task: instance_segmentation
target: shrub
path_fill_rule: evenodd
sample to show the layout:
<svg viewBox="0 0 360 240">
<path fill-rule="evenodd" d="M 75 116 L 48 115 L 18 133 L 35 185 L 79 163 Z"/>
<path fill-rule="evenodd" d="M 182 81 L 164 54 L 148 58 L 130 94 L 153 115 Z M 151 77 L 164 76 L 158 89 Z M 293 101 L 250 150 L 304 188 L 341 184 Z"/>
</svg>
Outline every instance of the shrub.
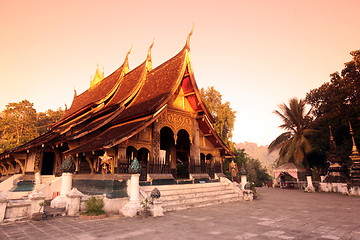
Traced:
<svg viewBox="0 0 360 240">
<path fill-rule="evenodd" d="M 90 197 L 89 199 L 85 201 L 86 209 L 87 210 L 83 213 L 81 214 L 85 215 L 89 215 L 96 216 L 103 214 L 105 214 L 105 213 L 104 209 L 103 211 L 104 203 L 103 199 L 98 199 L 94 197 Z"/>
</svg>

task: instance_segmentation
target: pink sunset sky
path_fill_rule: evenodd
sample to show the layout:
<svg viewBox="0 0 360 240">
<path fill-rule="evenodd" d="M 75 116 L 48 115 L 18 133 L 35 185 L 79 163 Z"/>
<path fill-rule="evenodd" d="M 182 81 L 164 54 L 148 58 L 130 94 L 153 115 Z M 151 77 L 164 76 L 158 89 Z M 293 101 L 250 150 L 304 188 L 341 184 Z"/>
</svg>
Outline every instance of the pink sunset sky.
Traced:
<svg viewBox="0 0 360 240">
<path fill-rule="evenodd" d="M 280 103 L 287 102 L 290 97 L 304 98 L 306 93 L 329 80 L 329 74 L 342 69 L 344 63 L 351 60 L 350 51 L 360 49 L 360 1 L 354 0 L 268 0 L 202 1 L 190 0 L 176 1 L 162 0 L 142 1 L 108 0 L 102 1 L 76 0 L 50 1 L 46 0 L 20 1 L 0 0 L 0 67 L 1 73 L 0 110 L 4 110 L 6 103 L 19 101 L 26 99 L 33 103 L 38 112 L 71 105 L 74 88 L 79 94 L 88 88 L 91 75 L 94 74 L 97 64 L 104 67 L 106 77 L 122 64 L 127 51 L 132 47 L 132 51 L 129 57 L 130 68 L 133 69 L 145 60 L 148 48 L 154 38 L 154 46 L 152 50 L 153 68 L 172 57 L 181 50 L 194 22 L 194 33 L 191 39 L 191 56 L 195 75 L 199 88 L 213 86 L 223 94 L 223 100 L 230 102 L 237 115 L 233 141 L 238 142 L 248 141 L 264 145 L 268 144 L 282 132 L 276 127 L 281 124 L 280 119 L 272 113 Z"/>
</svg>

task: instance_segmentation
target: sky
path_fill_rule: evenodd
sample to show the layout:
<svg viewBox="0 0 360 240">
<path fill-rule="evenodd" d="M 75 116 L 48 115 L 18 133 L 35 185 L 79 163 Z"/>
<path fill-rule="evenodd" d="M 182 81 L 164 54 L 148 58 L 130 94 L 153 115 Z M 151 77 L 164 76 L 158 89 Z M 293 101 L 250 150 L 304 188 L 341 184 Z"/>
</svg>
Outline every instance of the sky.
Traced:
<svg viewBox="0 0 360 240">
<path fill-rule="evenodd" d="M 191 58 L 196 80 L 199 88 L 214 86 L 237 113 L 233 137 L 234 142 L 254 142 L 260 145 L 268 145 L 283 131 L 278 128 L 282 121 L 273 113 L 279 104 L 286 103 L 291 97 L 304 98 L 309 91 L 319 87 L 330 79 L 329 74 L 343 69 L 344 63 L 351 60 L 350 51 L 360 49 L 360 1 L 354 0 L 246 0 L 201 1 L 195 0 L 170 1 L 166 0 L 101 0 L 64 0 L 60 1 L 50 0 L 0 0 L 0 110 L 4 109 L 6 104 L 26 99 L 33 103 L 38 112 L 71 105 L 75 89 L 79 95 L 89 87 L 90 80 L 98 65 L 104 68 L 105 76 L 110 74 L 123 63 L 127 51 L 132 48 L 129 58 L 130 69 L 134 69 L 146 59 L 147 51 L 153 40 L 152 56 L 153 68 L 171 58 L 181 50 L 185 44 L 187 36 L 194 23 L 194 32 L 191 38 Z"/>
</svg>

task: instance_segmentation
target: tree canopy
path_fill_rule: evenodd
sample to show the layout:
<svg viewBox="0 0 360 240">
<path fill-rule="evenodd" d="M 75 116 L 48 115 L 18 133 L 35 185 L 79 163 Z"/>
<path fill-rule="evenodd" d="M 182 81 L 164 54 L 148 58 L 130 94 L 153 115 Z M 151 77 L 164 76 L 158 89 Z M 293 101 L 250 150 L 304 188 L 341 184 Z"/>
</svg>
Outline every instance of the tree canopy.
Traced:
<svg viewBox="0 0 360 240">
<path fill-rule="evenodd" d="M 318 131 L 312 138 L 312 142 L 316 143 L 314 146 L 317 153 L 325 158 L 329 145 L 329 126 L 332 126 L 334 138 L 338 147 L 339 153 L 345 161 L 347 159 L 350 153 L 352 145 L 351 138 L 349 134 L 349 123 L 350 121 L 355 132 L 355 138 L 356 142 L 360 143 L 360 125 L 359 121 L 360 113 L 360 50 L 351 51 L 352 60 L 344 64 L 344 68 L 340 73 L 336 72 L 330 75 L 330 81 L 325 83 L 318 88 L 311 90 L 306 96 L 306 102 L 311 105 L 311 113 L 316 117 L 315 121 Z"/>
<path fill-rule="evenodd" d="M 248 173 L 248 181 L 250 182 L 254 182 L 255 186 L 259 187 L 267 183 L 267 182 L 272 180 L 271 176 L 268 173 L 267 169 L 263 167 L 258 159 L 251 158 L 245 151 L 244 149 L 237 149 L 233 152 L 235 153 L 235 158 L 231 159 L 226 159 L 223 163 L 223 170 L 224 172 L 228 177 L 230 179 L 231 174 L 229 171 L 229 163 L 233 160 L 238 166 L 239 171 L 244 163 L 245 169 Z M 240 181 L 240 178 L 236 180 Z"/>
<path fill-rule="evenodd" d="M 14 148 L 29 141 L 43 133 L 62 116 L 63 111 L 60 107 L 57 111 L 48 110 L 44 113 L 37 113 L 34 107 L 34 104 L 29 102 L 28 100 L 24 100 L 18 103 L 11 103 L 7 104 L 5 109 L 0 114 L 0 153 L 6 150 Z"/>
<path fill-rule="evenodd" d="M 231 107 L 229 102 L 225 102 L 223 103 L 222 99 L 222 95 L 213 86 L 206 89 L 202 88 L 201 87 L 200 91 L 203 101 L 205 105 L 215 121 L 214 126 L 213 124 L 215 130 L 224 142 L 231 146 L 233 145 L 231 141 L 236 115 L 236 111 L 233 111 Z"/>
</svg>

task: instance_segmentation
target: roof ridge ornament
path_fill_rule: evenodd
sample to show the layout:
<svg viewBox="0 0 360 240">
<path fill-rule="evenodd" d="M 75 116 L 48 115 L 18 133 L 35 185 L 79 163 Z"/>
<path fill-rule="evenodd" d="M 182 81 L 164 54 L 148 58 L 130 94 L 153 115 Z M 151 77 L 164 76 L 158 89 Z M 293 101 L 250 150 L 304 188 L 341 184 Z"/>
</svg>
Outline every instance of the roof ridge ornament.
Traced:
<svg viewBox="0 0 360 240">
<path fill-rule="evenodd" d="M 133 46 L 132 44 L 131 46 L 127 53 L 126 54 L 124 62 L 123 66 L 124 64 L 124 70 L 125 74 L 129 72 L 130 71 L 128 58 L 132 50 Z"/>
<path fill-rule="evenodd" d="M 154 37 L 152 41 L 152 42 L 148 50 L 146 61 L 147 62 L 146 65 L 148 71 L 152 70 L 152 64 L 151 51 L 154 44 Z"/>
<path fill-rule="evenodd" d="M 330 124 L 329 128 L 330 134 L 330 141 L 333 141 L 334 139 L 332 132 L 332 127 Z"/>
<path fill-rule="evenodd" d="M 336 151 L 336 143 L 333 136 L 332 130 L 332 126 L 329 126 L 329 130 L 330 134 L 329 132 L 330 138 L 330 151 Z"/>
<path fill-rule="evenodd" d="M 188 34 L 186 43 L 185 47 L 186 49 L 190 49 L 190 39 L 193 33 L 194 29 L 194 24 L 193 22 L 192 27 L 190 33 Z"/>
<path fill-rule="evenodd" d="M 353 143 L 352 149 L 352 153 L 356 153 L 359 154 L 358 150 L 356 146 L 356 144 L 354 138 L 354 134 L 350 121 L 348 121 L 350 129 L 350 134 L 352 138 L 352 145 Z"/>
<path fill-rule="evenodd" d="M 101 72 L 99 64 L 97 64 L 94 76 L 91 76 L 90 82 L 90 86 L 89 88 L 91 89 L 97 86 L 104 78 L 104 67 L 102 67 L 102 71 Z"/>
</svg>

